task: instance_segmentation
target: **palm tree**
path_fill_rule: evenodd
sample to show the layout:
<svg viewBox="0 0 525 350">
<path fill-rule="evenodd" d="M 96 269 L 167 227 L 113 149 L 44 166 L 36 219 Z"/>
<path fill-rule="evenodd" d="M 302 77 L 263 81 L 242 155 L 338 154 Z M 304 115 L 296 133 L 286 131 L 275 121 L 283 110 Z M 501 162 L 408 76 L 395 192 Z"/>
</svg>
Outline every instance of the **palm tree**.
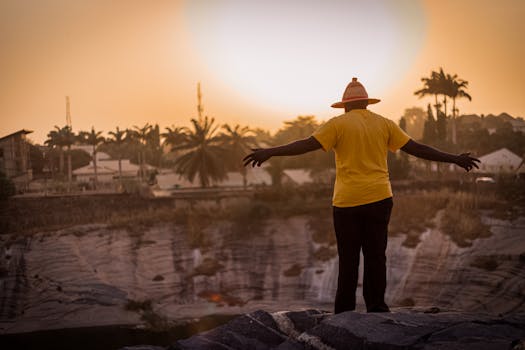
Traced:
<svg viewBox="0 0 525 350">
<path fill-rule="evenodd" d="M 95 131 L 93 126 L 90 132 L 80 131 L 78 137 L 80 142 L 92 146 L 92 156 L 94 171 L 94 189 L 97 189 L 98 178 L 97 159 L 97 147 L 105 141 L 105 137 L 101 136 L 102 132 L 100 131 Z"/>
<path fill-rule="evenodd" d="M 453 103 L 452 116 L 452 140 L 453 144 L 457 144 L 457 127 L 456 122 L 457 112 L 456 103 L 456 99 L 464 97 L 471 101 L 472 97 L 464 90 L 468 87 L 468 81 L 463 80 L 458 78 L 458 77 L 455 73 L 453 76 L 447 75 L 447 95 L 451 98 Z"/>
<path fill-rule="evenodd" d="M 76 142 L 76 137 L 72 130 L 71 126 L 66 125 L 60 129 L 59 133 L 60 135 L 59 140 L 60 138 L 61 145 L 67 147 L 67 154 L 68 176 L 68 191 L 72 190 L 71 189 L 72 177 L 72 167 L 71 150 L 71 146 Z"/>
<path fill-rule="evenodd" d="M 444 112 L 446 118 L 447 116 L 447 101 L 448 91 L 450 84 L 450 75 L 445 73 L 442 67 L 440 67 L 440 69 L 436 76 L 437 80 L 437 87 L 438 93 L 442 94 L 443 96 Z"/>
<path fill-rule="evenodd" d="M 64 157 L 63 148 L 60 130 L 61 130 L 59 126 L 55 126 L 55 130 L 51 130 L 47 135 L 48 139 L 44 142 L 50 149 L 50 150 L 54 149 L 58 149 L 59 155 L 59 173 L 63 175 L 64 161 Z M 53 175 L 54 173 L 54 166 L 51 161 L 50 168 Z"/>
<path fill-rule="evenodd" d="M 439 115 L 440 111 L 439 110 L 440 105 L 438 102 L 438 96 L 441 92 L 440 93 L 439 78 L 439 73 L 432 71 L 429 77 L 424 77 L 420 79 L 424 84 L 423 88 L 413 93 L 421 98 L 429 95 L 433 95 L 435 99 L 435 103 L 436 115 Z"/>
<path fill-rule="evenodd" d="M 147 135 L 145 146 L 145 151 L 151 164 L 158 167 L 162 164 L 161 163 L 163 153 L 161 145 L 161 135 L 159 125 L 155 123 L 150 129 Z"/>
<path fill-rule="evenodd" d="M 120 130 L 119 127 L 116 127 L 116 131 L 111 131 L 108 133 L 111 137 L 106 140 L 106 142 L 115 146 L 117 153 L 118 160 L 119 182 L 121 182 L 122 176 L 122 164 L 123 148 L 126 142 L 126 138 L 127 130 Z"/>
<path fill-rule="evenodd" d="M 225 123 L 222 128 L 226 131 L 221 135 L 223 139 L 224 145 L 228 152 L 227 165 L 240 173 L 243 179 L 243 187 L 246 188 L 247 184 L 247 169 L 240 160 L 249 152 L 252 147 L 257 147 L 255 137 L 252 130 L 246 126 L 242 127 L 238 124 L 233 127 Z"/>
<path fill-rule="evenodd" d="M 163 139 L 162 144 L 163 145 L 171 148 L 176 147 L 182 144 L 186 141 L 187 137 L 186 132 L 187 128 L 181 127 L 175 127 L 174 125 L 171 127 L 166 127 L 166 132 L 160 134 Z"/>
<path fill-rule="evenodd" d="M 140 170 L 140 177 L 143 182 L 145 178 L 146 151 L 145 153 L 146 144 L 148 140 L 152 127 L 148 122 L 142 127 L 134 126 L 134 133 L 128 133 L 131 139 L 133 139 L 137 142 L 139 147 L 138 152 L 138 158 Z"/>
<path fill-rule="evenodd" d="M 226 178 L 226 167 L 224 161 L 225 151 L 221 143 L 221 137 L 216 134 L 219 126 L 214 126 L 214 118 L 208 119 L 207 116 L 200 121 L 193 119 L 191 120 L 193 129 L 185 129 L 187 137 L 181 145 L 173 147 L 172 150 L 182 150 L 187 151 L 175 161 L 176 171 L 184 176 L 192 183 L 194 179 L 198 174 L 201 187 L 208 187 L 210 184 L 210 180 L 214 182 L 222 180 Z"/>
</svg>

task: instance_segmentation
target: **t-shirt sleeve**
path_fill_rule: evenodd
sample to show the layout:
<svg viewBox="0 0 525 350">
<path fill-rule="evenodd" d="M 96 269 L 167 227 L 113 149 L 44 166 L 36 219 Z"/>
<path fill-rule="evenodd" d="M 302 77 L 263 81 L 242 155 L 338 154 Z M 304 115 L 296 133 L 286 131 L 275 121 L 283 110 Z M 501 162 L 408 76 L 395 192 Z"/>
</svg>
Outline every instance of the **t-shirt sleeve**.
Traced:
<svg viewBox="0 0 525 350">
<path fill-rule="evenodd" d="M 388 120 L 389 130 L 389 135 L 388 146 L 391 152 L 395 152 L 406 144 L 410 139 L 410 138 L 394 121 Z"/>
<path fill-rule="evenodd" d="M 317 129 L 312 135 L 321 145 L 324 151 L 328 151 L 332 149 L 336 145 L 337 141 L 337 131 L 335 123 L 334 118 L 332 118 L 324 124 Z"/>
</svg>

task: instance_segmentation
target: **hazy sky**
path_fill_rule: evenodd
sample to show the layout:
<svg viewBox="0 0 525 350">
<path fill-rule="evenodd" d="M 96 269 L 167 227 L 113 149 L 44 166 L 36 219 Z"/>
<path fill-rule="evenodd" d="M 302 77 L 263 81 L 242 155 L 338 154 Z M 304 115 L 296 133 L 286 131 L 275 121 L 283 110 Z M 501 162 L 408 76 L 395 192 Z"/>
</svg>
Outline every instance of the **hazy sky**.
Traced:
<svg viewBox="0 0 525 350">
<path fill-rule="evenodd" d="M 356 75 L 364 83 L 371 97 L 381 98 L 382 102 L 370 108 L 397 121 L 405 109 L 416 105 L 425 108 L 430 98 L 420 100 L 412 94 L 421 87 L 420 78 L 441 67 L 446 71 L 468 81 L 472 102 L 461 100 L 458 104 L 461 113 L 496 114 L 507 112 L 514 116 L 525 116 L 525 44 L 525 0 L 395 0 L 354 1 L 302 0 L 287 1 L 213 0 L 170 1 L 160 0 L 0 0 L 0 136 L 25 128 L 36 131 L 30 138 L 41 143 L 54 125 L 65 126 L 65 95 L 70 96 L 74 131 L 95 129 L 106 131 L 158 122 L 161 127 L 187 125 L 196 114 L 196 84 L 201 81 L 205 113 L 223 123 L 238 123 L 275 130 L 285 121 L 300 115 L 315 115 L 322 120 L 340 113 L 329 105 L 339 100 L 347 83 Z"/>
</svg>

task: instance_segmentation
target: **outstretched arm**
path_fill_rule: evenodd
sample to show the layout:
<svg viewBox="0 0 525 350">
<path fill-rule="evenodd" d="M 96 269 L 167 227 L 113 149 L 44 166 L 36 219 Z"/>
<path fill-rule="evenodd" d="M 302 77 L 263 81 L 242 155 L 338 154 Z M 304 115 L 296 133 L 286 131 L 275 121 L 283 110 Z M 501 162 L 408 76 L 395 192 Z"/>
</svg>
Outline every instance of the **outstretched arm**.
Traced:
<svg viewBox="0 0 525 350">
<path fill-rule="evenodd" d="M 313 151 L 322 148 L 321 144 L 312 136 L 311 137 L 293 142 L 285 145 L 270 148 L 260 149 L 253 149 L 253 153 L 246 156 L 243 160 L 245 166 L 251 163 L 252 167 L 259 166 L 264 162 L 273 156 L 287 156 L 298 155 Z"/>
<path fill-rule="evenodd" d="M 423 159 L 440 162 L 453 163 L 463 168 L 467 171 L 469 171 L 474 167 L 479 168 L 476 162 L 480 162 L 477 158 L 470 157 L 470 153 L 465 153 L 457 155 L 444 152 L 438 150 L 429 146 L 417 142 L 410 139 L 401 149 L 403 151 L 409 154 Z"/>
</svg>

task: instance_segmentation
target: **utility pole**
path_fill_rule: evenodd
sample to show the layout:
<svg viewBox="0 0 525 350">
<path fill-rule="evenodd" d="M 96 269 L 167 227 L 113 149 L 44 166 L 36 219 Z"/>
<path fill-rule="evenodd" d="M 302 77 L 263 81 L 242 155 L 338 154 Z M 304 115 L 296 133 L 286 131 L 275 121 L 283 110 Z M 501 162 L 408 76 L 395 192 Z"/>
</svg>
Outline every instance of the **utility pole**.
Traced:
<svg viewBox="0 0 525 350">
<path fill-rule="evenodd" d="M 70 109 L 70 101 L 69 96 L 67 96 L 65 97 L 66 101 L 66 124 L 72 131 L 72 125 Z"/>
</svg>

